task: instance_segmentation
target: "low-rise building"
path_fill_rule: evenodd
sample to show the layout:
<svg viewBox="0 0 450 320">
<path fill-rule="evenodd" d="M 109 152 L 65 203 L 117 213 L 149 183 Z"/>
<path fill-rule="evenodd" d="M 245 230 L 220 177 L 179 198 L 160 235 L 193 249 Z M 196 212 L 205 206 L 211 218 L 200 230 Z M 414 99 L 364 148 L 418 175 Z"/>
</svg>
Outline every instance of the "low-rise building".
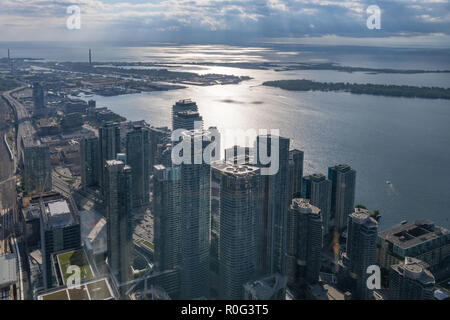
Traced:
<svg viewBox="0 0 450 320">
<path fill-rule="evenodd" d="M 18 279 L 17 274 L 17 262 L 16 255 L 12 253 L 1 255 L 0 256 L 0 290 L 4 289 L 17 282 Z"/>
<path fill-rule="evenodd" d="M 430 271 L 434 273 L 450 262 L 450 231 L 442 227 L 435 225 L 432 221 L 425 219 L 398 226 L 379 233 L 377 241 L 377 261 L 381 268 L 387 271 L 393 265 L 403 263 L 406 257 L 411 257 L 419 259 L 427 263 L 430 267 Z"/>
<path fill-rule="evenodd" d="M 287 280 L 286 277 L 280 274 L 275 274 L 253 281 L 247 282 L 244 286 L 244 300 L 285 300 Z"/>
<path fill-rule="evenodd" d="M 434 276 L 427 268 L 427 264 L 417 259 L 407 257 L 403 263 L 391 266 L 389 281 L 389 299 L 394 300 L 431 300 L 434 298 L 435 280 Z"/>
</svg>

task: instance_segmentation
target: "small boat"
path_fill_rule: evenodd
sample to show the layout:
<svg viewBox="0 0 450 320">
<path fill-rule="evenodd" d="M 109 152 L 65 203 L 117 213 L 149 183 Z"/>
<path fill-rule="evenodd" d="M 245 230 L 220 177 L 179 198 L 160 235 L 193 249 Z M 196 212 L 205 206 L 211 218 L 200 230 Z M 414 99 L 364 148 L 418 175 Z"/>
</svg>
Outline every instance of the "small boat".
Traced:
<svg viewBox="0 0 450 320">
<path fill-rule="evenodd" d="M 385 184 L 391 185 L 392 184 L 389 180 L 385 182 L 387 183 Z"/>
<path fill-rule="evenodd" d="M 400 222 L 401 225 L 405 225 L 408 221 L 406 220 L 404 220 Z"/>
</svg>

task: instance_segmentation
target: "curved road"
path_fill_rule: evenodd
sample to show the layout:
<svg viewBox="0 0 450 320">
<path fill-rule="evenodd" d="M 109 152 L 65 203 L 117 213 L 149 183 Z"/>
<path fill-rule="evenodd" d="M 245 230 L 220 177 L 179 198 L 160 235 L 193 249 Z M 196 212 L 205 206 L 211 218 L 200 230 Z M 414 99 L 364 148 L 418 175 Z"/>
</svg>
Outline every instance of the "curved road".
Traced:
<svg viewBox="0 0 450 320">
<path fill-rule="evenodd" d="M 16 143 L 17 155 L 19 159 L 23 159 L 21 140 L 24 137 L 33 137 L 35 133 L 35 130 L 33 126 L 31 121 L 31 117 L 25 106 L 13 97 L 12 94 L 16 92 L 20 91 L 27 88 L 23 86 L 3 93 L 3 97 L 14 110 L 17 118 L 18 126 L 17 139 Z"/>
<path fill-rule="evenodd" d="M 23 137 L 28 136 L 33 137 L 35 131 L 32 125 L 30 116 L 24 105 L 23 105 L 11 95 L 27 87 L 23 86 L 3 93 L 0 102 L 0 133 L 2 136 L 10 129 L 6 127 L 4 121 L 11 107 L 15 115 L 18 124 L 17 128 L 16 137 L 15 150 L 10 150 L 16 153 L 12 160 L 5 144 L 3 142 L 0 147 L 0 167 L 4 169 L 0 171 L 0 207 L 2 216 L 0 220 L 2 224 L 0 236 L 9 236 L 14 230 L 14 225 L 19 221 L 16 221 L 17 211 L 17 203 L 16 180 L 15 172 L 23 156 L 22 146 L 21 142 Z M 27 263 L 27 256 L 24 249 L 23 238 L 17 239 L 14 236 L 13 240 L 18 257 L 19 265 L 20 299 L 24 299 L 27 294 L 29 289 Z M 21 272 L 25 272 L 24 276 Z"/>
<path fill-rule="evenodd" d="M 1 240 L 9 235 L 12 230 L 14 214 L 16 209 L 16 200 L 17 196 L 16 191 L 15 162 L 11 160 L 8 148 L 3 141 L 0 144 L 0 219 L 1 230 L 0 233 Z M 10 112 L 10 110 L 6 102 L 2 98 L 0 101 L 0 134 L 2 137 L 10 131 L 9 125 L 6 121 Z"/>
</svg>

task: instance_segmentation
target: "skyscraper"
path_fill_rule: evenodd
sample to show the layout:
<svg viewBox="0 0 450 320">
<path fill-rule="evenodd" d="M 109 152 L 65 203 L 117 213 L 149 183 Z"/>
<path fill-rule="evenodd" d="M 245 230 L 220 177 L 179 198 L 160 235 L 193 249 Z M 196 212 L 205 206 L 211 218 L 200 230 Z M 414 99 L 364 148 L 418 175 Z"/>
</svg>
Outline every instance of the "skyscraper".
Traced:
<svg viewBox="0 0 450 320">
<path fill-rule="evenodd" d="M 100 173 L 101 169 L 100 160 L 100 151 L 99 140 L 96 136 L 92 138 L 83 138 L 80 142 L 80 157 L 81 177 L 82 185 L 83 189 L 90 187 L 100 186 Z"/>
<path fill-rule="evenodd" d="M 427 268 L 427 264 L 415 258 L 407 257 L 403 263 L 391 266 L 389 278 L 389 299 L 394 300 L 432 300 L 435 286 L 435 279 L 432 273 Z"/>
<path fill-rule="evenodd" d="M 156 165 L 153 170 L 154 174 L 153 182 L 154 188 L 153 206 L 154 222 L 154 246 L 155 266 L 156 270 L 161 271 L 169 270 L 181 266 L 181 226 L 183 209 L 181 203 L 181 167 L 166 167 L 163 165 Z"/>
<path fill-rule="evenodd" d="M 132 251 L 132 232 L 131 221 L 132 199 L 132 169 L 121 161 L 115 160 L 107 160 L 105 170 L 105 201 L 107 210 L 107 235 L 108 257 L 108 264 L 118 283 L 123 283 L 129 281 L 131 277 Z"/>
<path fill-rule="evenodd" d="M 331 230 L 330 221 L 331 197 L 332 186 L 330 181 L 326 179 L 325 175 L 318 173 L 320 174 L 314 174 L 302 178 L 303 189 L 302 190 L 302 197 L 310 200 L 311 204 L 317 207 L 321 210 L 322 219 L 323 223 L 323 231 L 325 236 Z"/>
<path fill-rule="evenodd" d="M 181 139 L 191 147 L 189 161 L 184 161 L 181 165 L 181 204 L 183 209 L 182 218 L 182 225 L 181 257 L 182 261 L 181 280 L 181 297 L 184 299 L 190 299 L 202 297 L 208 297 L 209 289 L 209 248 L 210 226 L 210 162 L 203 158 L 203 151 L 211 142 L 216 140 L 220 143 L 220 138 L 210 130 L 201 130 L 185 131 Z M 220 157 L 220 154 L 215 154 L 211 156 Z"/>
<path fill-rule="evenodd" d="M 339 233 L 347 227 L 348 215 L 352 213 L 354 209 L 356 176 L 356 171 L 346 164 L 340 164 L 333 167 L 329 167 L 328 172 L 328 178 L 332 183 L 331 206 L 331 215 L 334 220 L 334 225 Z"/>
<path fill-rule="evenodd" d="M 52 187 L 52 169 L 51 165 L 49 147 L 35 142 L 29 141 L 29 139 L 24 139 L 24 146 L 23 150 L 24 158 L 24 183 L 25 189 L 28 193 L 37 192 L 44 192 L 51 191 Z"/>
<path fill-rule="evenodd" d="M 296 149 L 289 151 L 289 202 L 294 198 L 301 197 L 302 189 L 303 164 L 304 158 L 304 152 Z"/>
<path fill-rule="evenodd" d="M 193 130 L 194 128 L 194 121 L 202 121 L 202 119 L 198 113 L 198 109 L 197 105 L 193 100 L 188 99 L 178 101 L 173 105 L 172 110 L 172 127 L 173 131 L 178 130 L 176 129 Z M 195 129 L 200 129 L 199 127 Z"/>
<path fill-rule="evenodd" d="M 262 168 L 270 166 L 262 163 L 261 154 L 265 154 L 268 156 L 274 156 L 274 162 L 278 161 L 278 169 L 275 174 L 264 175 L 262 179 L 263 189 L 263 197 L 262 201 L 263 209 L 263 213 L 258 222 L 258 267 L 262 269 L 257 272 L 266 275 L 277 273 L 285 275 L 285 262 L 287 226 L 287 214 L 289 203 L 289 139 L 271 135 L 259 135 L 256 140 L 256 144 L 254 150 L 258 150 L 257 157 L 257 166 Z"/>
<path fill-rule="evenodd" d="M 39 112 L 39 110 L 44 108 L 46 107 L 45 94 L 43 86 L 38 82 L 35 82 L 33 85 L 33 97 L 34 107 L 37 112 Z"/>
<path fill-rule="evenodd" d="M 55 253 L 72 249 L 78 249 L 81 245 L 81 240 L 80 225 L 75 219 L 66 201 L 62 199 L 58 199 L 46 202 L 45 203 L 41 198 L 39 202 L 40 210 L 40 224 L 41 246 L 43 269 L 43 284 L 46 289 L 51 288 L 53 283 L 53 275 L 52 255 Z"/>
<path fill-rule="evenodd" d="M 96 107 L 96 101 L 91 99 L 91 100 L 88 101 L 88 108 L 91 109 L 95 109 Z"/>
<path fill-rule="evenodd" d="M 287 266 L 288 285 L 294 286 L 306 283 L 314 284 L 318 281 L 321 264 L 322 239 L 323 237 L 321 212 L 320 209 L 310 204 L 309 200 L 300 198 L 292 199 L 292 204 L 289 209 L 288 216 Z"/>
<path fill-rule="evenodd" d="M 212 166 L 213 175 L 217 181 L 217 198 L 213 210 L 217 211 L 211 215 L 219 221 L 214 221 L 215 240 L 217 247 L 213 251 L 218 253 L 219 285 L 219 299 L 242 299 L 244 295 L 244 284 L 255 275 L 257 254 L 256 221 L 261 213 L 260 198 L 261 189 L 260 178 L 260 169 L 256 167 L 219 162 Z"/>
<path fill-rule="evenodd" d="M 152 170 L 153 166 L 162 163 L 160 158 L 161 154 L 159 152 L 161 146 L 165 146 L 166 144 L 171 143 L 170 134 L 171 136 L 171 131 L 167 127 L 161 128 L 149 127 L 150 141 L 150 163 L 149 165 Z"/>
<path fill-rule="evenodd" d="M 353 296 L 357 299 L 371 299 L 371 292 L 367 286 L 367 279 L 369 275 L 367 272 L 368 267 L 376 264 L 376 244 L 378 228 L 378 224 L 376 220 L 371 217 L 371 212 L 365 209 L 356 208 L 354 213 L 349 215 L 347 234 L 348 232 L 346 251 L 343 255 L 343 264 L 349 273 L 352 282 L 351 286 Z"/>
<path fill-rule="evenodd" d="M 146 205 L 149 203 L 150 166 L 150 141 L 149 130 L 142 126 L 134 126 L 132 131 L 127 133 L 126 139 L 127 163 L 132 168 L 133 192 L 133 207 L 138 207 Z"/>
<path fill-rule="evenodd" d="M 211 168 L 211 186 L 210 201 L 211 215 L 210 219 L 211 223 L 210 230 L 210 298 L 219 298 L 219 293 L 220 278 L 219 271 L 219 246 L 220 224 L 220 197 L 222 185 L 222 175 L 221 170 L 216 170 L 217 164 L 214 163 Z"/>
<path fill-rule="evenodd" d="M 120 131 L 120 127 L 118 123 L 108 122 L 103 126 L 99 128 L 99 136 L 100 158 L 101 169 L 100 172 L 100 181 L 102 188 L 102 192 L 104 191 L 103 188 L 105 175 L 104 173 L 105 169 L 106 161 L 116 159 L 116 155 L 120 152 L 121 148 Z"/>
</svg>

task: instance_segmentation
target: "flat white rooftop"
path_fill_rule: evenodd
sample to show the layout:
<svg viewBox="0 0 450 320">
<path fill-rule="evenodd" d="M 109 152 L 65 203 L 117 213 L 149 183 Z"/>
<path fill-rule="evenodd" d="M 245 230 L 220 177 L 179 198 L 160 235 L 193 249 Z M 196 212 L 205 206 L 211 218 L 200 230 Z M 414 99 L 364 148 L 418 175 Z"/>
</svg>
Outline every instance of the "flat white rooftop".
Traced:
<svg viewBox="0 0 450 320">
<path fill-rule="evenodd" d="M 53 202 L 49 203 L 48 206 L 51 216 L 70 213 L 70 210 L 66 201 L 64 200 L 60 200 L 62 201 Z"/>
<path fill-rule="evenodd" d="M 17 271 L 16 258 L 15 254 L 7 254 L 5 255 L 1 255 L 0 258 L 0 287 L 7 286 L 17 281 Z"/>
</svg>

